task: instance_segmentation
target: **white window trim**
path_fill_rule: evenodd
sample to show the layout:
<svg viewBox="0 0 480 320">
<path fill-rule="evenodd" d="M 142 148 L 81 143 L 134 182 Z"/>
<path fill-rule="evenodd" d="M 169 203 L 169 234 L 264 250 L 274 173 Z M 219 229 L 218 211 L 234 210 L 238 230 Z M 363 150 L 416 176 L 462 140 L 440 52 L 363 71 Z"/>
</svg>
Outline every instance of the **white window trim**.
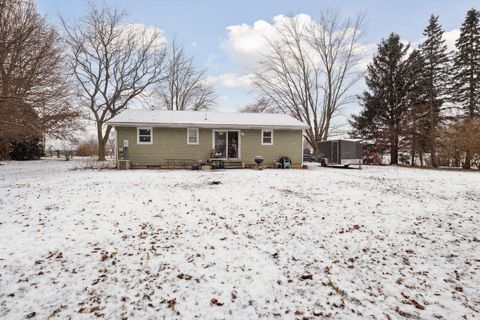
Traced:
<svg viewBox="0 0 480 320">
<path fill-rule="evenodd" d="M 187 144 L 190 145 L 198 145 L 199 143 L 199 128 L 187 128 Z M 191 129 L 195 129 L 196 131 L 196 138 L 197 136 L 196 142 L 190 142 L 190 131 Z"/>
<path fill-rule="evenodd" d="M 153 128 L 151 127 L 137 127 L 137 144 L 142 145 L 148 145 L 153 144 Z M 140 130 L 142 129 L 146 129 L 150 130 L 150 138 L 151 136 L 150 142 L 141 142 L 140 139 Z"/>
<path fill-rule="evenodd" d="M 262 129 L 261 132 L 261 145 L 273 145 L 274 141 L 274 130 L 272 129 Z M 264 143 L 264 132 L 271 132 L 271 142 L 269 143 Z"/>
</svg>

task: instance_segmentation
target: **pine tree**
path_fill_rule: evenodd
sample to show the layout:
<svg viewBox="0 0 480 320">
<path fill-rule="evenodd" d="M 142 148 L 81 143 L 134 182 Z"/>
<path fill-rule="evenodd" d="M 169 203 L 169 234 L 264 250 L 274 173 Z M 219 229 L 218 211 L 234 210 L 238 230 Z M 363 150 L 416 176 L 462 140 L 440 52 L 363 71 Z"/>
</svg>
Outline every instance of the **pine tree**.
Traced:
<svg viewBox="0 0 480 320">
<path fill-rule="evenodd" d="M 381 130 L 381 123 L 379 123 L 377 113 L 380 109 L 379 103 L 379 99 L 375 98 L 369 91 L 365 91 L 360 99 L 360 103 L 363 108 L 359 115 L 352 115 L 352 119 L 349 121 L 352 127 L 351 137 L 360 138 L 367 140 L 370 140 L 378 142 L 382 135 Z"/>
<path fill-rule="evenodd" d="M 359 136 L 369 139 L 375 140 L 375 144 L 387 144 L 390 151 L 390 164 L 398 164 L 399 141 L 404 129 L 402 126 L 408 109 L 406 98 L 406 94 L 408 89 L 407 72 L 408 63 L 406 56 L 409 46 L 401 43 L 399 35 L 392 33 L 388 39 L 382 41 L 378 46 L 378 51 L 369 65 L 366 78 L 366 83 L 369 90 L 363 94 L 362 101 L 363 109 L 358 116 L 354 116 L 350 122 L 353 128 L 353 134 Z"/>
<path fill-rule="evenodd" d="M 406 121 L 405 144 L 411 149 L 411 162 L 414 166 L 417 153 L 423 166 L 423 155 L 426 150 L 426 144 L 429 130 L 428 127 L 428 113 L 426 97 L 426 84 L 425 77 L 423 73 L 424 69 L 424 61 L 419 51 L 414 49 L 408 58 L 407 78 L 408 82 L 407 98 L 408 110 Z"/>
<path fill-rule="evenodd" d="M 454 57 L 454 81 L 452 94 L 454 101 L 460 105 L 463 112 L 462 116 L 469 122 L 480 116 L 480 12 L 474 9 L 470 9 L 467 13 L 465 20 L 460 30 L 460 36 L 456 42 L 456 46 L 457 50 Z M 471 166 L 471 150 L 467 147 L 464 167 L 469 170 Z"/>
<path fill-rule="evenodd" d="M 436 154 L 437 150 L 437 135 L 438 128 L 442 121 L 442 108 L 447 96 L 448 90 L 448 71 L 449 57 L 445 40 L 443 38 L 443 31 L 441 26 L 438 21 L 438 16 L 432 15 L 426 28 L 423 34 L 426 38 L 424 42 L 420 45 L 420 50 L 424 63 L 424 73 L 425 78 L 428 110 L 429 134 L 429 139 L 428 143 L 431 157 L 431 163 L 433 167 L 438 167 Z"/>
</svg>

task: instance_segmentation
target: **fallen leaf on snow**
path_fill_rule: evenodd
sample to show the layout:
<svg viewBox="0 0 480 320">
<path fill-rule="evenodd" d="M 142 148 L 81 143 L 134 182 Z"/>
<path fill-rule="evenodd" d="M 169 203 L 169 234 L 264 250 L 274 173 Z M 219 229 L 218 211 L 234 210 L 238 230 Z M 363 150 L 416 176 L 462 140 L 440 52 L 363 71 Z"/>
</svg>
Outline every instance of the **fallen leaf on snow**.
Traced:
<svg viewBox="0 0 480 320">
<path fill-rule="evenodd" d="M 311 274 L 304 274 L 300 276 L 300 280 L 313 280 L 313 275 Z"/>
<path fill-rule="evenodd" d="M 211 304 L 218 306 L 222 306 L 225 304 L 221 302 L 217 299 L 215 298 L 214 298 L 211 299 Z"/>
</svg>

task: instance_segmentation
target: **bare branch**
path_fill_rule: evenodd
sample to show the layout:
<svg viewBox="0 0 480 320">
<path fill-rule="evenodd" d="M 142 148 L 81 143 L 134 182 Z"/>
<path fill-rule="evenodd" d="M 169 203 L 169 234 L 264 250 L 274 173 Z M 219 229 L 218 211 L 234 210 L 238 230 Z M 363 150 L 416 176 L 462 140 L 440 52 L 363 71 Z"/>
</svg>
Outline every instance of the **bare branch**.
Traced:
<svg viewBox="0 0 480 320">
<path fill-rule="evenodd" d="M 66 41 L 69 47 L 69 62 L 78 86 L 78 93 L 81 104 L 89 108 L 95 119 L 97 126 L 99 153 L 99 160 L 105 160 L 105 146 L 108 140 L 111 128 L 105 126 L 106 122 L 130 106 L 135 100 L 139 101 L 146 90 L 156 84 L 164 78 L 166 51 L 159 31 L 150 32 L 145 28 L 134 28 L 123 23 L 126 13 L 114 8 L 98 7 L 91 3 L 87 14 L 77 25 L 69 26 L 63 18 L 62 20 Z"/>
<path fill-rule="evenodd" d="M 193 110 L 195 111 L 208 109 L 215 104 L 217 97 L 214 90 L 213 85 L 208 82 L 205 72 L 196 70 L 192 58 L 187 56 L 183 48 L 179 46 L 173 40 L 170 50 L 168 58 L 167 76 L 166 81 L 159 84 L 160 108 L 171 110 Z"/>
<path fill-rule="evenodd" d="M 359 43 L 359 39 L 363 25 L 363 17 L 359 16 L 354 19 L 341 20 L 337 12 L 326 11 L 322 13 L 317 21 L 302 21 L 298 15 L 286 20 L 284 25 L 277 28 L 274 38 L 266 39 L 268 50 L 260 61 L 260 67 L 254 71 L 254 84 L 263 96 L 276 105 L 281 112 L 287 113 L 310 125 L 305 137 L 310 144 L 317 150 L 317 141 L 324 140 L 332 133 L 332 120 L 342 106 L 352 101 L 354 96 L 349 94 L 352 87 L 363 75 L 358 66 L 362 53 Z"/>
</svg>

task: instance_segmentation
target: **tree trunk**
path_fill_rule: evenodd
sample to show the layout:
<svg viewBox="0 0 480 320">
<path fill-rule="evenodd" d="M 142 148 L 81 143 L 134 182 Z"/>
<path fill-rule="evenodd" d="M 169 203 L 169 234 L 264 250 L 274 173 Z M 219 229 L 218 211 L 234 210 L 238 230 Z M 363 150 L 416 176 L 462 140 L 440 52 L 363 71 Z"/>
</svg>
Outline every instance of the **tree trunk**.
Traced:
<svg viewBox="0 0 480 320">
<path fill-rule="evenodd" d="M 431 166 L 435 168 L 439 166 L 438 165 L 436 157 L 436 127 L 433 101 L 431 101 L 430 104 L 430 148 Z"/>
<path fill-rule="evenodd" d="M 415 166 L 415 158 L 416 146 L 416 142 L 415 144 L 416 139 L 414 138 L 412 138 L 411 153 L 411 166 Z"/>
<path fill-rule="evenodd" d="M 392 129 L 395 131 L 390 134 L 390 164 L 393 165 L 397 165 L 398 163 L 398 136 L 396 130 L 397 129 Z"/>
<path fill-rule="evenodd" d="M 391 159 L 390 160 L 390 164 L 393 165 L 397 165 L 398 163 L 398 150 L 397 146 L 392 145 L 390 155 Z"/>
<path fill-rule="evenodd" d="M 415 166 L 415 149 L 416 148 L 412 147 L 411 154 L 411 165 L 412 167 Z"/>
<path fill-rule="evenodd" d="M 97 132 L 98 150 L 98 161 L 105 161 L 105 147 L 103 144 L 102 125 L 102 123 L 98 122 L 97 123 Z"/>
<path fill-rule="evenodd" d="M 311 145 L 314 150 L 313 152 L 314 156 L 317 161 L 319 160 L 320 153 L 319 146 L 317 141 L 314 141 Z"/>
<path fill-rule="evenodd" d="M 103 139 L 101 138 L 99 139 L 98 140 L 98 161 L 104 161 L 106 160 L 105 155 L 105 145 L 103 143 Z"/>
<path fill-rule="evenodd" d="M 419 153 L 419 158 L 421 166 L 422 167 L 424 166 L 423 157 L 423 150 L 420 150 Z"/>
<path fill-rule="evenodd" d="M 97 129 L 98 149 L 98 161 L 105 161 L 106 159 L 106 154 L 105 150 L 106 146 L 106 143 L 108 139 L 111 128 L 112 127 L 108 126 L 104 136 L 102 133 L 102 123 L 98 122 L 97 125 Z"/>
<path fill-rule="evenodd" d="M 439 166 L 438 165 L 436 155 L 436 148 L 434 140 L 435 140 L 434 136 L 432 135 L 430 143 L 431 144 L 430 149 L 431 162 L 431 166 L 435 168 Z"/>
<path fill-rule="evenodd" d="M 466 152 L 465 161 L 463 167 L 463 169 L 471 169 L 471 152 L 469 148 L 467 148 Z"/>
<path fill-rule="evenodd" d="M 453 166 L 458 168 L 459 166 L 460 168 L 460 157 L 459 152 L 457 149 L 454 154 L 454 161 Z"/>
</svg>

